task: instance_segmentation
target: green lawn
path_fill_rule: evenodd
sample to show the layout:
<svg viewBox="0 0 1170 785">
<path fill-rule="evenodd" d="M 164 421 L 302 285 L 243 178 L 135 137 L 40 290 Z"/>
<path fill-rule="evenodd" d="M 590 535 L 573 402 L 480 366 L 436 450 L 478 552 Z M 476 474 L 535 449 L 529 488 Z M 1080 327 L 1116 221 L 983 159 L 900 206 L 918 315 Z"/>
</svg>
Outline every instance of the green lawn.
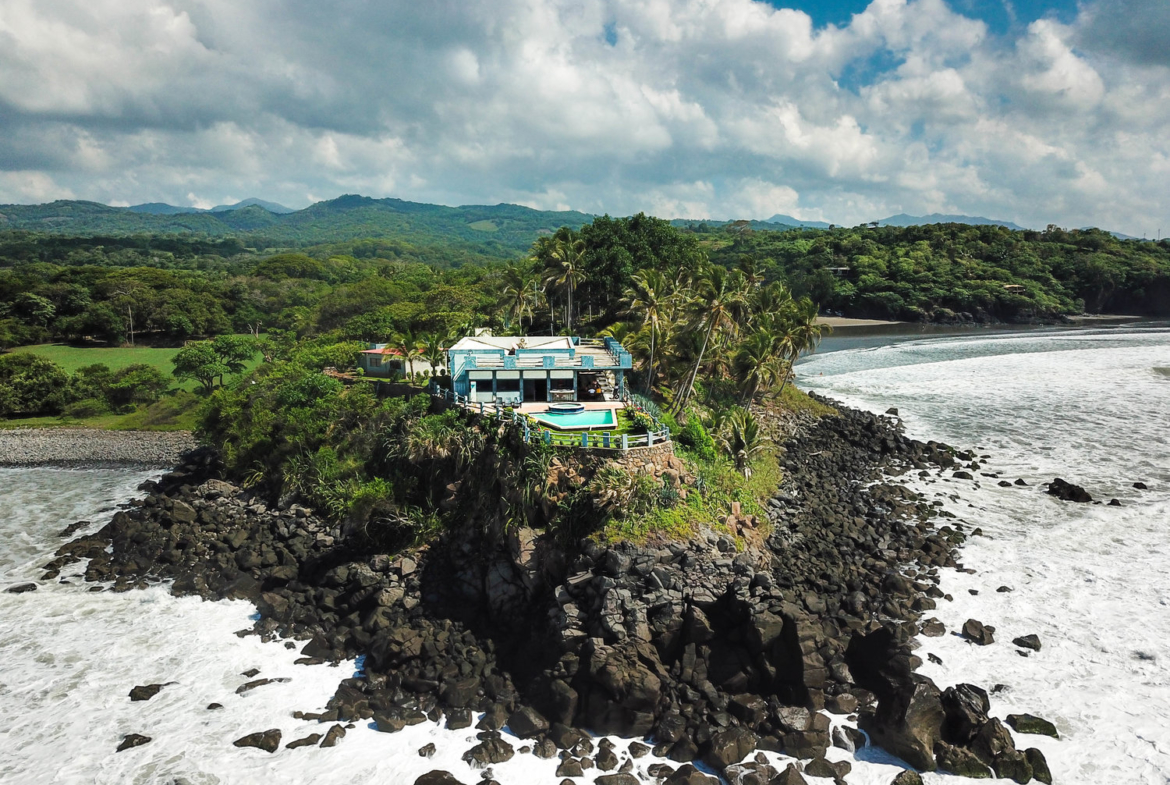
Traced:
<svg viewBox="0 0 1170 785">
<path fill-rule="evenodd" d="M 64 371 L 71 375 L 79 368 L 101 362 L 114 371 L 133 364 L 145 364 L 157 367 L 166 377 L 171 377 L 173 370 L 172 358 L 179 351 L 178 347 L 161 348 L 149 347 L 79 347 L 66 344 L 43 344 L 13 348 L 12 352 L 30 352 L 51 360 L 61 366 Z M 180 390 L 195 391 L 199 384 L 192 380 L 181 382 L 176 380 L 175 385 Z M 244 372 L 250 371 L 260 363 L 261 355 L 257 353 Z"/>
</svg>

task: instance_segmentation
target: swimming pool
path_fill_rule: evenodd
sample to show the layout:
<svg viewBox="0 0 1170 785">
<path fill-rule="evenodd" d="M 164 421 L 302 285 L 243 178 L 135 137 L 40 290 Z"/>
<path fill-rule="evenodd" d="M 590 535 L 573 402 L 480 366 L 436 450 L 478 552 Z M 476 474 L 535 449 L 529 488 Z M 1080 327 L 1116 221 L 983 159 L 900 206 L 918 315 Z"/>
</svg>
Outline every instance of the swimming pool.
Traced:
<svg viewBox="0 0 1170 785">
<path fill-rule="evenodd" d="M 616 428 L 616 418 L 614 410 L 609 408 L 572 413 L 559 413 L 551 411 L 531 413 L 531 417 L 552 428 L 560 430 L 570 430 L 600 428 Z"/>
</svg>

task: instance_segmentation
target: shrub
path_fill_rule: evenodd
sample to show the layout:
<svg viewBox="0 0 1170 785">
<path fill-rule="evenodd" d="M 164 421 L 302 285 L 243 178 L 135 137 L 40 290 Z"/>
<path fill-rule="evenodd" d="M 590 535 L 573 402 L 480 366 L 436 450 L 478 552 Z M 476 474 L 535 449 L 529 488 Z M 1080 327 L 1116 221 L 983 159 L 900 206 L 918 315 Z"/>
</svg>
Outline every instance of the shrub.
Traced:
<svg viewBox="0 0 1170 785">
<path fill-rule="evenodd" d="M 61 412 L 67 399 L 69 378 L 61 368 L 51 360 L 28 353 L 15 353 L 0 356 L 0 416 L 57 414 Z"/>
<path fill-rule="evenodd" d="M 76 419 L 83 419 L 103 415 L 109 413 L 109 408 L 105 399 L 93 398 L 86 398 L 70 404 L 65 407 L 63 411 L 63 416 Z"/>
<path fill-rule="evenodd" d="M 688 417 L 677 437 L 678 441 L 693 452 L 700 460 L 711 461 L 715 459 L 717 455 L 716 445 L 714 440 L 704 427 L 698 416 L 692 413 Z"/>
<path fill-rule="evenodd" d="M 133 364 L 115 371 L 106 386 L 106 396 L 110 406 L 119 407 L 142 403 L 148 404 L 156 402 L 169 386 L 169 381 L 165 375 L 155 367 L 147 364 Z"/>
<path fill-rule="evenodd" d="M 632 419 L 635 426 L 648 431 L 654 430 L 655 424 L 651 416 L 644 412 L 635 409 L 632 414 Z"/>
</svg>

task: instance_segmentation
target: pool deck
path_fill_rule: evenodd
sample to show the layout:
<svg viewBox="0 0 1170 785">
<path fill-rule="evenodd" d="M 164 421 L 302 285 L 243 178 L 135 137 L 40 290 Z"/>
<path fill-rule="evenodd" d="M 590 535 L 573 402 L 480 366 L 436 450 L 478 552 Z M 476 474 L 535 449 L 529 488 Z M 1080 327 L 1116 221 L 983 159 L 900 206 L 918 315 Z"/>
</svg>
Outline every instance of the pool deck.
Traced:
<svg viewBox="0 0 1170 785">
<path fill-rule="evenodd" d="M 593 410 L 610 409 L 615 410 L 615 419 L 616 417 L 616 411 L 625 408 L 625 403 L 612 401 L 597 401 L 595 402 L 573 402 L 580 404 L 587 411 Z M 549 402 L 526 402 L 515 408 L 520 412 L 524 414 L 542 413 L 548 411 Z"/>
</svg>

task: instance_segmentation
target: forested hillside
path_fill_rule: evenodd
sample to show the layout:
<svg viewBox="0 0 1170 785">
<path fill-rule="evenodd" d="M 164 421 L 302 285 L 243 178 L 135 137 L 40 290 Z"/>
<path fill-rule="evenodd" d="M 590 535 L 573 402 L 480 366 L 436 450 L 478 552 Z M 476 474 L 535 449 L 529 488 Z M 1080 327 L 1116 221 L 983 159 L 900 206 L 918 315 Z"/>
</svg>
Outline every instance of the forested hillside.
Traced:
<svg viewBox="0 0 1170 785">
<path fill-rule="evenodd" d="M 249 247 L 264 248 L 311 245 L 367 239 L 391 239 L 413 245 L 444 245 L 461 254 L 471 253 L 500 258 L 520 254 L 539 236 L 565 225 L 577 228 L 591 217 L 579 212 L 546 212 L 515 205 L 451 207 L 410 202 L 392 198 L 384 199 L 347 195 L 286 214 L 277 214 L 256 206 L 215 213 L 150 214 L 83 201 L 58 201 L 41 205 L 0 205 L 0 228 L 79 236 L 104 235 L 192 235 L 239 238 Z"/>
</svg>

